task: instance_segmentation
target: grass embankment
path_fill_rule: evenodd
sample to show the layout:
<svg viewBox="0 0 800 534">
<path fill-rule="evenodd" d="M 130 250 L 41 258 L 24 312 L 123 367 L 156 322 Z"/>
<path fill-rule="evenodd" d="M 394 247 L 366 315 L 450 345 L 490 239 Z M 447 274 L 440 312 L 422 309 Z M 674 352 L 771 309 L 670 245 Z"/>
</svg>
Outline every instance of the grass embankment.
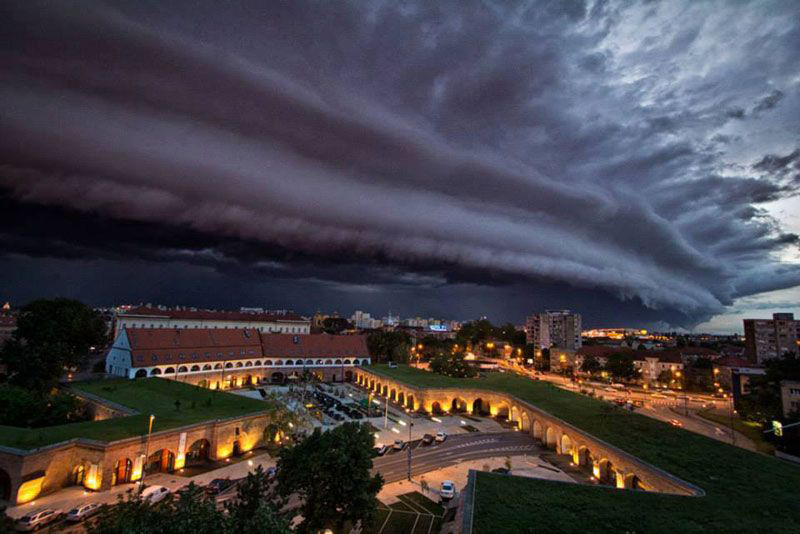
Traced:
<svg viewBox="0 0 800 534">
<path fill-rule="evenodd" d="M 134 380 L 119 379 L 79 382 L 71 385 L 74 389 L 90 393 L 137 411 L 137 415 L 97 421 L 91 421 L 32 429 L 6 426 L 0 426 L 0 444 L 21 449 L 31 449 L 80 437 L 108 442 L 147 433 L 149 414 L 155 415 L 153 432 L 159 431 L 209 420 L 257 412 L 265 409 L 265 404 L 261 401 L 218 391 L 211 390 L 160 378 L 147 378 Z M 176 407 L 176 401 L 180 401 L 180 407 Z"/>
<path fill-rule="evenodd" d="M 379 364 L 368 368 L 414 386 L 436 388 L 483 389 L 509 393 L 705 490 L 706 497 L 686 497 L 553 482 L 544 480 L 479 473 L 477 477 L 473 531 L 477 533 L 512 532 L 626 532 L 653 533 L 766 532 L 771 531 L 800 532 L 800 510 L 797 499 L 797 489 L 800 485 L 800 467 L 726 444 L 614 406 L 608 403 L 557 388 L 546 382 L 536 381 L 508 373 L 492 373 L 483 378 L 455 379 L 403 366 L 394 369 Z"/>
<path fill-rule="evenodd" d="M 737 417 L 733 417 L 733 424 L 735 431 L 745 436 L 753 441 L 758 451 L 769 455 L 773 455 L 775 450 L 774 445 L 765 440 L 761 425 L 757 423 L 744 421 Z M 731 420 L 730 415 L 718 413 L 707 410 L 696 411 L 698 416 L 717 424 L 723 428 L 730 428 Z"/>
</svg>

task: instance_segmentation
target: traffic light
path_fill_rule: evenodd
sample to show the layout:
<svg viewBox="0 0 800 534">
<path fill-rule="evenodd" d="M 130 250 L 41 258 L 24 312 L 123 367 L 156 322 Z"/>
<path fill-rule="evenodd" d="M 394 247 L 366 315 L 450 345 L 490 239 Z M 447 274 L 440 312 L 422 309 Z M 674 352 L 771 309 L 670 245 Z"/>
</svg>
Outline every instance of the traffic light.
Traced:
<svg viewBox="0 0 800 534">
<path fill-rule="evenodd" d="M 776 420 L 773 420 L 772 423 L 774 434 L 777 437 L 782 437 L 783 435 L 783 427 L 782 423 Z"/>
</svg>

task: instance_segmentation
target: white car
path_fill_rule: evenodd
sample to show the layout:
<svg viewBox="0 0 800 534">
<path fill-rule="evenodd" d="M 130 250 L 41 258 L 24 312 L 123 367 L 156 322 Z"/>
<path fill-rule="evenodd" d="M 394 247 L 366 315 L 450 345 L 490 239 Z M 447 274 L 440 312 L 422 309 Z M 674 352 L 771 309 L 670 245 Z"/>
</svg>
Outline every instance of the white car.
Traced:
<svg viewBox="0 0 800 534">
<path fill-rule="evenodd" d="M 443 442 L 447 439 L 447 434 L 443 431 L 438 431 L 435 437 L 436 442 Z"/>
<path fill-rule="evenodd" d="M 100 507 L 100 503 L 91 503 L 79 506 L 70 510 L 67 514 L 66 520 L 70 522 L 79 522 L 88 517 L 94 514 L 98 511 Z"/>
<path fill-rule="evenodd" d="M 444 481 L 441 485 L 440 496 L 444 499 L 451 499 L 455 497 L 455 485 L 453 481 Z"/>
<path fill-rule="evenodd" d="M 405 442 L 402 440 L 395 440 L 393 447 L 396 450 L 403 450 L 405 446 Z"/>
<path fill-rule="evenodd" d="M 160 486 L 149 486 L 142 492 L 141 496 L 143 500 L 147 501 L 152 504 L 159 502 L 168 496 L 170 492 L 166 487 Z"/>
<path fill-rule="evenodd" d="M 16 529 L 19 531 L 32 531 L 44 526 L 58 519 L 61 514 L 61 510 L 45 509 L 24 516 L 17 520 Z"/>
</svg>

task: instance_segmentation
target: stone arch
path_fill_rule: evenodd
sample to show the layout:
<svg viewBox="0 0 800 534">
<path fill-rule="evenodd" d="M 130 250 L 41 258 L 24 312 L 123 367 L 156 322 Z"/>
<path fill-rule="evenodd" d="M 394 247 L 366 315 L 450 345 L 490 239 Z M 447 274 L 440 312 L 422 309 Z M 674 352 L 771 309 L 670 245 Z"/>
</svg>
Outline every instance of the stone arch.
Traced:
<svg viewBox="0 0 800 534">
<path fill-rule="evenodd" d="M 4 501 L 11 502 L 11 481 L 9 475 L 4 469 L 0 468 L 0 501 Z"/>
<path fill-rule="evenodd" d="M 505 402 L 501 402 L 496 408 L 495 417 L 499 419 L 503 419 L 508 420 L 510 415 L 509 405 Z"/>
<path fill-rule="evenodd" d="M 571 438 L 566 434 L 562 434 L 559 443 L 560 446 L 559 449 L 560 454 L 565 455 L 572 455 L 573 444 Z"/>
<path fill-rule="evenodd" d="M 117 460 L 112 475 L 112 480 L 111 484 L 114 485 L 122 484 L 131 482 L 133 467 L 132 461 L 128 458 L 122 458 Z"/>
<path fill-rule="evenodd" d="M 199 381 L 197 385 L 200 387 L 205 388 L 209 387 L 209 380 L 205 379 L 203 379 Z"/>
<path fill-rule="evenodd" d="M 284 365 L 284 362 L 281 360 L 276 360 L 273 365 L 280 366 Z"/>
<path fill-rule="evenodd" d="M 189 371 L 188 370 L 186 366 L 181 366 L 178 368 L 178 372 L 180 373 L 184 373 Z"/>
<path fill-rule="evenodd" d="M 341 365 L 343 363 L 341 359 L 336 359 L 334 362 L 335 365 Z"/>
<path fill-rule="evenodd" d="M 557 447 L 557 437 L 555 428 L 549 425 L 545 430 L 545 439 L 544 441 L 547 448 L 556 449 Z"/>
<path fill-rule="evenodd" d="M 235 365 L 236 368 L 241 368 L 243 367 L 243 363 L 241 361 L 237 361 Z"/>
<path fill-rule="evenodd" d="M 530 418 L 525 410 L 521 410 L 520 425 L 521 430 L 525 432 L 530 432 Z"/>
<path fill-rule="evenodd" d="M 513 405 L 511 407 L 509 419 L 511 422 L 515 423 L 515 424 L 518 428 L 520 424 L 520 412 L 519 408 Z"/>
<path fill-rule="evenodd" d="M 388 389 L 389 391 L 388 385 L 384 385 L 382 388 L 381 395 L 383 396 L 387 396 L 388 394 Z"/>
<path fill-rule="evenodd" d="M 458 397 L 452 399 L 450 406 L 451 413 L 462 413 L 467 411 L 467 403 L 465 399 Z"/>
<path fill-rule="evenodd" d="M 140 369 L 136 371 L 135 378 L 143 378 L 147 376 L 147 370 L 145 369 Z"/>
<path fill-rule="evenodd" d="M 245 362 L 244 366 L 247 367 L 252 367 L 253 363 L 250 361 L 246 361 L 248 362 Z"/>
<path fill-rule="evenodd" d="M 314 362 L 310 359 L 309 359 L 305 361 L 305 365 L 310 366 L 312 366 Z M 299 359 L 298 361 L 300 361 Z"/>
<path fill-rule="evenodd" d="M 476 415 L 490 415 L 490 405 L 489 401 L 484 400 L 479 397 L 473 401 L 472 406 L 472 413 Z"/>
<path fill-rule="evenodd" d="M 218 363 L 214 365 L 214 369 L 222 369 L 223 367 L 224 366 L 220 363 Z"/>
<path fill-rule="evenodd" d="M 545 441 L 544 440 L 543 428 L 541 424 L 538 420 L 533 420 L 532 431 L 534 439 L 537 439 L 541 441 Z"/>
<path fill-rule="evenodd" d="M 210 371 L 212 368 L 210 364 L 205 364 L 202 369 L 204 370 L 202 371 Z"/>
<path fill-rule="evenodd" d="M 168 449 L 164 448 L 151 453 L 147 460 L 146 472 L 149 473 L 164 472 L 171 473 L 174 471 L 175 459 L 174 453 Z"/>
<path fill-rule="evenodd" d="M 352 382 L 353 380 L 353 372 L 350 370 L 346 370 L 344 376 L 344 380 L 347 382 Z"/>
<path fill-rule="evenodd" d="M 316 365 L 320 366 L 323 365 L 324 365 L 324 363 L 322 359 L 318 359 L 317 361 L 316 359 Z"/>
<path fill-rule="evenodd" d="M 230 362 L 229 362 L 225 364 L 225 368 L 228 369 L 233 368 L 233 364 Z"/>
<path fill-rule="evenodd" d="M 197 372 L 200 371 L 200 366 L 198 365 L 193 365 L 190 370 L 193 372 Z"/>
<path fill-rule="evenodd" d="M 441 405 L 438 401 L 434 401 L 431 405 L 431 413 L 434 415 L 439 415 L 443 414 L 443 411 Z"/>
<path fill-rule="evenodd" d="M 164 374 L 174 374 L 175 372 L 175 368 L 173 367 L 167 367 L 169 368 L 165 369 Z"/>
<path fill-rule="evenodd" d="M 211 448 L 209 440 L 202 438 L 193 442 L 187 450 L 185 456 L 185 466 L 191 466 L 206 463 L 209 459 L 210 452 Z"/>
<path fill-rule="evenodd" d="M 408 408 L 412 410 L 415 408 L 414 397 L 412 394 L 408 394 L 406 398 L 406 404 Z"/>
<path fill-rule="evenodd" d="M 162 373 L 161 369 L 157 368 L 153 368 L 151 371 L 150 375 L 153 376 L 157 376 L 162 374 Z"/>
<path fill-rule="evenodd" d="M 260 367 L 262 364 L 261 360 L 256 360 L 253 365 L 257 367 Z"/>
<path fill-rule="evenodd" d="M 397 397 L 397 393 L 396 389 L 392 388 L 390 391 L 390 398 L 392 401 L 396 401 Z"/>
<path fill-rule="evenodd" d="M 283 383 L 285 380 L 285 375 L 281 372 L 276 371 L 271 374 L 271 378 L 270 379 L 272 383 Z"/>
<path fill-rule="evenodd" d="M 351 365 L 351 363 L 352 363 L 350 359 L 345 359 L 344 362 L 345 365 Z"/>
</svg>

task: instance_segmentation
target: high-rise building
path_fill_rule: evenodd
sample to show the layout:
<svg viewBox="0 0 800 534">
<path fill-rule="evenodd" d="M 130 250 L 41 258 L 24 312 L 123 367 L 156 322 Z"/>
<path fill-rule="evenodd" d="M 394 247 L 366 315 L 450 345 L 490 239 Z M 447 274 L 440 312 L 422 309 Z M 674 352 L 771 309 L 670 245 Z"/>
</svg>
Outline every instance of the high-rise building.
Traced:
<svg viewBox="0 0 800 534">
<path fill-rule="evenodd" d="M 526 338 L 528 344 L 532 344 L 539 348 L 548 348 L 552 346 L 573 350 L 577 350 L 582 346 L 581 329 L 581 315 L 567 310 L 549 310 L 542 313 L 534 314 L 528 317 L 526 323 Z"/>
<path fill-rule="evenodd" d="M 744 324 L 746 356 L 750 362 L 760 364 L 769 359 L 781 357 L 787 353 L 798 353 L 798 339 L 800 339 L 800 320 L 795 320 L 793 313 L 774 313 L 772 319 L 743 319 Z"/>
</svg>

